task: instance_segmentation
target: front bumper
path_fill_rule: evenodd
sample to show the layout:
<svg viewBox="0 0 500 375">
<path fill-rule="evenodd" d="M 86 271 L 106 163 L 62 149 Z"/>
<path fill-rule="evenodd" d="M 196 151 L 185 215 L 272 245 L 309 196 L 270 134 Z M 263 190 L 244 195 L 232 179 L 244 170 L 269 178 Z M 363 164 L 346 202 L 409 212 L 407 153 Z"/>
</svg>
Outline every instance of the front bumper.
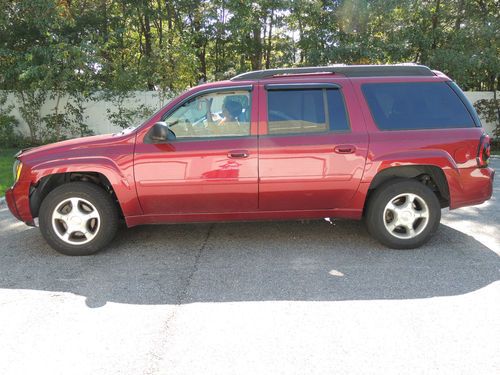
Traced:
<svg viewBox="0 0 500 375">
<path fill-rule="evenodd" d="M 28 225 L 33 226 L 34 222 L 33 218 L 31 214 L 29 203 L 29 194 L 30 182 L 26 180 L 20 180 L 12 187 L 8 189 L 5 194 L 6 201 L 9 209 L 12 214 L 19 220 L 23 221 Z"/>
<path fill-rule="evenodd" d="M 13 190 L 14 189 L 10 188 L 5 192 L 5 197 L 7 204 L 8 207 L 13 216 L 15 216 L 18 220 L 22 220 L 17 210 L 17 208 L 15 202 Z"/>
</svg>

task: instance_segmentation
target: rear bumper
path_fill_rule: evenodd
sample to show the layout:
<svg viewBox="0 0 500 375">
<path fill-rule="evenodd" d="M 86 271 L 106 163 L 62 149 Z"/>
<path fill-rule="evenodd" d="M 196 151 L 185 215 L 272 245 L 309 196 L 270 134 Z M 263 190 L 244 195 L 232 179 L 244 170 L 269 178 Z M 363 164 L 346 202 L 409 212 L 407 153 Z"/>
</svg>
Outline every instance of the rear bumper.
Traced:
<svg viewBox="0 0 500 375">
<path fill-rule="evenodd" d="M 487 167 L 485 168 L 469 168 L 460 170 L 460 188 L 454 191 L 450 191 L 451 195 L 450 209 L 451 209 L 480 204 L 490 199 L 493 192 L 493 185 L 495 173 L 494 169 Z"/>
</svg>

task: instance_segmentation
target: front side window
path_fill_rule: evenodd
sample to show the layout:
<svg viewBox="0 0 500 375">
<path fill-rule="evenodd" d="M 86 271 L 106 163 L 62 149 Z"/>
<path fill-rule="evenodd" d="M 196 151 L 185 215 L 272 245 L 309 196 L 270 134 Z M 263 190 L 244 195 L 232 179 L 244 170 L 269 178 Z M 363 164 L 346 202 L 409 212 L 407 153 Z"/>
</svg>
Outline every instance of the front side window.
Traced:
<svg viewBox="0 0 500 375">
<path fill-rule="evenodd" d="M 411 82 L 407 83 L 369 83 L 362 86 L 363 92 L 374 119 L 378 127 L 383 130 L 424 129 L 455 128 L 474 127 L 474 122 L 466 107 L 457 95 L 446 82 Z"/>
<path fill-rule="evenodd" d="M 250 135 L 250 93 L 247 91 L 222 91 L 198 96 L 179 107 L 169 116 L 165 120 L 178 139 L 188 138 L 213 137 L 246 136 Z"/>
<path fill-rule="evenodd" d="M 294 89 L 268 90 L 268 130 L 269 134 L 293 134 L 316 133 L 331 131 L 345 131 L 349 130 L 349 126 L 344 103 L 340 90 L 336 89 Z"/>
</svg>

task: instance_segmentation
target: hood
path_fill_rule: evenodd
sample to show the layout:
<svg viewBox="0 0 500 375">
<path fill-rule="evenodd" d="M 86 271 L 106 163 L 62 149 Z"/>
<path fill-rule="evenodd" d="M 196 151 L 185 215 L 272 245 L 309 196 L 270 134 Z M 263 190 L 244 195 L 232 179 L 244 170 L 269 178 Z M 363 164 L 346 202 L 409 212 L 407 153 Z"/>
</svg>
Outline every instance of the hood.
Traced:
<svg viewBox="0 0 500 375">
<path fill-rule="evenodd" d="M 32 148 L 24 149 L 17 155 L 20 157 L 29 159 L 44 155 L 52 155 L 70 151 L 100 147 L 110 145 L 122 141 L 125 136 L 122 131 L 122 133 L 91 136 L 77 138 L 58 142 Z"/>
</svg>

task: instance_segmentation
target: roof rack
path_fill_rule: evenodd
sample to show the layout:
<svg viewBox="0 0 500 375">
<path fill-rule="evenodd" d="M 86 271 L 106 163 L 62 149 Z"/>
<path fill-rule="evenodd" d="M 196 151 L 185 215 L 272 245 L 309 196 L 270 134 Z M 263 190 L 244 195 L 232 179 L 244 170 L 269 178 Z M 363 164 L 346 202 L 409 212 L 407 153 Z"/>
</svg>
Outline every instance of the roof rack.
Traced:
<svg viewBox="0 0 500 375">
<path fill-rule="evenodd" d="M 232 78 L 231 81 L 258 80 L 277 76 L 299 74 L 324 73 L 337 73 L 342 74 L 347 77 L 370 77 L 393 76 L 434 76 L 435 74 L 426 66 L 414 64 L 373 65 L 347 65 L 342 64 L 320 67 L 305 67 L 295 68 L 273 69 L 253 71 L 240 74 Z"/>
</svg>

